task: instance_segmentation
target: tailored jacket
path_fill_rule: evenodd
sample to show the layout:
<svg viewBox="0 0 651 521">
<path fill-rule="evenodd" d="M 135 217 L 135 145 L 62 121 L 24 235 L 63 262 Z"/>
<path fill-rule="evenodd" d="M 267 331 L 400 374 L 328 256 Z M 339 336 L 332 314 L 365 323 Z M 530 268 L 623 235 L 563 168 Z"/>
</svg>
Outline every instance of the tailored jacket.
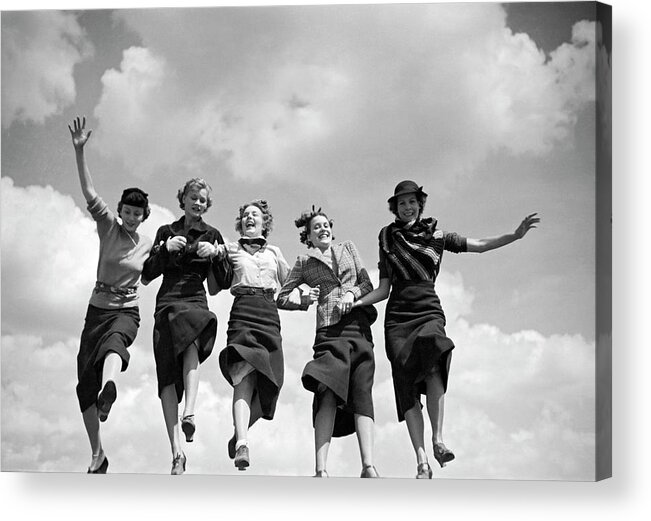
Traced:
<svg viewBox="0 0 651 521">
<path fill-rule="evenodd" d="M 309 295 L 301 294 L 300 305 L 292 292 L 300 290 L 299 286 L 306 284 L 312 287 L 320 286 L 320 293 L 317 309 L 317 328 L 336 324 L 342 318 L 341 302 L 347 291 L 352 292 L 356 300 L 368 293 L 373 289 L 368 273 L 362 265 L 355 246 L 350 240 L 331 246 L 334 256 L 332 269 L 324 262 L 315 251 L 308 250 L 307 254 L 299 256 L 280 292 L 277 301 L 278 308 L 290 310 L 307 310 L 310 304 Z"/>
</svg>

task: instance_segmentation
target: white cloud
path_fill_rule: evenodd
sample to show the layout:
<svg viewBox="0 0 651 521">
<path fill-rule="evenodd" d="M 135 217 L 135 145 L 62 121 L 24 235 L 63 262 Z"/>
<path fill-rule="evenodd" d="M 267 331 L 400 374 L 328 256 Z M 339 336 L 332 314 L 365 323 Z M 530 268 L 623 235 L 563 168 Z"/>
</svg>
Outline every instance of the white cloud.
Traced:
<svg viewBox="0 0 651 521">
<path fill-rule="evenodd" d="M 145 66 L 134 68 L 134 49 L 126 50 L 121 70 L 105 75 L 103 98 L 98 110 L 106 147 L 118 155 L 140 176 L 186 167 L 188 163 L 253 180 L 269 176 L 347 179 L 352 173 L 373 178 L 401 171 L 418 176 L 434 171 L 456 174 L 473 167 L 493 150 L 504 149 L 514 153 L 544 153 L 571 138 L 577 112 L 583 104 L 594 100 L 594 24 L 583 22 L 574 27 L 573 40 L 552 53 L 550 62 L 526 34 L 514 34 L 507 28 L 504 10 L 497 4 L 426 4 L 409 6 L 324 6 L 311 8 L 126 11 L 119 14 L 142 38 L 143 48 L 137 51 Z M 132 87 L 134 77 L 142 78 L 148 89 Z M 137 122 L 128 113 L 123 107 L 135 107 Z"/>
<path fill-rule="evenodd" d="M 75 395 L 75 359 L 87 301 L 93 282 L 96 257 L 84 254 L 98 248 L 93 224 L 70 199 L 47 187 L 16 188 L 10 178 L 2 177 L 2 470 L 83 471 L 89 462 L 89 450 Z M 447 478 L 592 479 L 594 464 L 594 390 L 595 384 L 594 345 L 579 336 L 545 336 L 530 330 L 507 335 L 492 325 L 467 323 L 474 296 L 458 273 L 444 273 L 436 284 L 448 319 L 447 332 L 456 344 L 446 405 L 445 440 L 457 452 L 457 460 L 434 475 Z M 131 366 L 119 379 L 119 398 L 109 421 L 103 427 L 103 438 L 114 472 L 169 473 L 171 457 L 158 398 L 151 340 L 157 280 L 141 290 L 141 329 L 131 350 Z M 311 422 L 311 395 L 301 387 L 300 374 L 310 357 L 316 317 L 311 312 L 281 312 L 286 374 L 275 420 L 259 422 L 250 432 L 253 475 L 310 475 L 313 470 L 313 434 Z M 197 412 L 198 429 L 195 443 L 185 446 L 190 473 L 238 474 L 226 454 L 226 444 L 232 433 L 231 390 L 218 369 L 218 354 L 224 345 L 232 297 L 226 292 L 208 300 L 219 321 L 215 352 L 202 367 Z M 382 318 L 373 325 L 377 369 L 374 390 L 376 417 L 376 464 L 382 476 L 411 477 L 415 474 L 415 461 L 404 424 L 397 424 L 389 365 L 384 352 Z M 333 440 L 328 466 L 332 476 L 358 476 L 361 468 L 355 437 Z M 144 231 L 152 235 L 159 224 L 173 220 L 171 211 L 156 207 Z M 56 221 L 57 234 L 43 227 Z M 38 255 L 43 251 L 55 251 L 57 255 Z M 371 271 L 372 280 L 377 280 L 377 270 Z M 383 303 L 377 307 L 383 317 Z"/>
<path fill-rule="evenodd" d="M 42 123 L 47 117 L 57 114 L 75 101 L 76 91 L 73 74 L 74 67 L 92 54 L 93 48 L 79 24 L 75 15 L 59 11 L 43 11 L 28 12 L 4 12 L 2 18 L 2 127 L 6 128 L 16 121 Z"/>
</svg>

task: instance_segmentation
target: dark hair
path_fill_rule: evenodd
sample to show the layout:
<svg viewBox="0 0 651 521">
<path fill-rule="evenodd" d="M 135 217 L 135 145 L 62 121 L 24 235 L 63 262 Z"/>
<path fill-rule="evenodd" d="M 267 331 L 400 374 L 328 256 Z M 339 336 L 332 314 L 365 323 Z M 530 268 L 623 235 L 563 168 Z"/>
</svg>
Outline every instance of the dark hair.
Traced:
<svg viewBox="0 0 651 521">
<path fill-rule="evenodd" d="M 187 193 L 190 189 L 195 187 L 199 189 L 206 189 L 207 193 L 207 198 L 206 211 L 212 204 L 212 200 L 211 195 L 212 189 L 208 183 L 202 178 L 192 178 L 185 183 L 184 187 L 178 190 L 177 197 L 179 201 L 181 209 L 185 210 L 185 206 L 183 200 Z"/>
<path fill-rule="evenodd" d="M 423 213 L 427 198 L 427 195 L 422 192 L 413 192 L 418 202 L 420 208 L 418 217 L 420 217 Z M 397 197 L 389 200 L 389 210 L 398 218 L 397 205 Z"/>
<path fill-rule="evenodd" d="M 263 222 L 262 225 L 262 235 L 266 238 L 273 228 L 273 217 L 270 211 L 270 208 L 266 200 L 256 199 L 244 204 L 239 207 L 238 215 L 235 220 L 235 231 L 241 234 L 242 232 L 242 222 L 244 211 L 250 206 L 256 206 L 262 213 Z"/>
<path fill-rule="evenodd" d="M 294 221 L 297 228 L 304 228 L 299 232 L 300 242 L 307 245 L 308 248 L 315 248 L 314 244 L 309 239 L 311 220 L 317 216 L 322 216 L 326 218 L 331 229 L 333 226 L 333 220 L 328 218 L 327 214 L 320 208 L 316 209 L 313 204 L 311 211 L 307 210 L 303 211 L 300 217 Z M 334 240 L 335 236 L 332 236 L 332 240 Z"/>
<path fill-rule="evenodd" d="M 135 188 L 128 188 L 123 191 L 121 198 L 118 204 L 118 215 L 120 215 L 124 204 L 131 206 L 138 207 L 143 209 L 143 221 L 147 219 L 151 212 L 148 200 L 148 194 L 142 190 L 134 187 Z"/>
</svg>

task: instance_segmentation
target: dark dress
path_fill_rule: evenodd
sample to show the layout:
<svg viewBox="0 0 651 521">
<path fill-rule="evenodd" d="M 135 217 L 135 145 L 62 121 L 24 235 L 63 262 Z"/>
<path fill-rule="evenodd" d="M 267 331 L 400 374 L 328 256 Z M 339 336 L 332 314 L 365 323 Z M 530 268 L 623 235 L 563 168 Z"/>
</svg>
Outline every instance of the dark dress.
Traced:
<svg viewBox="0 0 651 521">
<path fill-rule="evenodd" d="M 214 269 L 213 264 L 209 258 L 201 258 L 196 254 L 198 241 L 223 244 L 223 239 L 219 231 L 201 220 L 193 225 L 188 232 L 184 233 L 185 216 L 177 221 L 159 228 L 157 232 L 149 259 L 145 262 L 142 278 L 150 281 L 162 274 L 163 280 L 156 299 L 155 317 L 153 340 L 159 395 L 166 386 L 174 384 L 178 401 L 182 399 L 184 390 L 183 375 L 183 354 L 190 345 L 197 343 L 199 362 L 203 363 L 212 352 L 217 330 L 217 317 L 208 308 L 204 283 L 210 270 Z M 187 245 L 182 251 L 173 253 L 166 251 L 165 242 L 169 237 L 183 235 L 187 238 Z"/>
<path fill-rule="evenodd" d="M 436 229 L 436 220 L 430 218 L 417 221 L 410 229 L 398 221 L 382 229 L 379 236 L 380 248 L 380 278 L 389 278 L 391 282 L 391 291 L 385 314 L 385 344 L 387 356 L 391 364 L 398 419 L 403 422 L 405 412 L 420 402 L 420 394 L 426 394 L 426 378 L 437 368 L 441 376 L 444 389 L 447 390 L 451 356 L 455 344 L 445 333 L 446 319 L 435 289 L 435 283 L 444 250 L 460 253 L 467 250 L 466 239 L 454 233 L 448 233 Z"/>
</svg>

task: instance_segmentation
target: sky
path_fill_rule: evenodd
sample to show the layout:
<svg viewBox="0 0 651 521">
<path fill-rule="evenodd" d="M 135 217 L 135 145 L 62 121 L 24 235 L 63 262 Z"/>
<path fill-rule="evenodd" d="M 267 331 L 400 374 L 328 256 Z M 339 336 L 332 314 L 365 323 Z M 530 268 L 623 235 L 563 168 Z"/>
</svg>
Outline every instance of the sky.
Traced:
<svg viewBox="0 0 651 521">
<path fill-rule="evenodd" d="M 609 89 L 610 49 L 600 38 L 592 3 L 542 4 L 533 18 L 524 6 L 473 3 L 22 12 L 2 14 L 2 176 L 1 181 L 2 345 L 2 470 L 85 472 L 91 455 L 75 397 L 75 359 L 87 303 L 95 279 L 98 240 L 79 187 L 67 124 L 80 113 L 94 132 L 85 148 L 97 191 L 115 205 L 123 188 L 136 185 L 148 191 L 154 212 L 139 230 L 152 238 L 158 226 L 180 217 L 175 191 L 190 177 L 203 176 L 212 186 L 214 203 L 204 218 L 232 240 L 237 207 L 258 197 L 269 200 L 275 221 L 271 238 L 291 264 L 303 250 L 293 220 L 311 205 L 321 206 L 333 220 L 336 240 L 353 240 L 377 285 L 377 233 L 393 219 L 385 204 L 399 180 L 415 179 L 429 195 L 426 210 L 445 230 L 476 238 L 512 232 L 527 213 L 538 212 L 543 221 L 520 242 L 486 254 L 445 254 L 437 286 L 455 348 L 446 403 L 444 438 L 458 459 L 433 473 L 436 478 L 590 480 L 594 478 L 595 424 L 595 193 L 596 63 Z M 157 281 L 141 290 L 141 324 L 128 371 L 119 377 L 119 399 L 102 433 L 112 472 L 169 474 L 171 458 L 156 389 L 151 339 Z M 311 312 L 280 311 L 286 371 L 275 420 L 256 423 L 250 434 L 252 465 L 246 475 L 310 476 L 313 472 L 311 396 L 299 383 L 303 367 L 310 359 L 316 316 Z M 202 365 L 195 442 L 185 446 L 189 474 L 238 475 L 226 454 L 226 443 L 232 434 L 231 389 L 219 372 L 216 353 L 224 346 L 231 296 L 224 292 L 208 300 L 220 323 L 214 355 Z M 373 327 L 375 348 L 376 468 L 385 477 L 412 478 L 416 465 L 405 426 L 397 421 L 382 326 L 385 304 L 379 304 L 380 319 Z M 361 467 L 355 438 L 334 439 L 327 467 L 331 476 L 358 476 Z"/>
</svg>

